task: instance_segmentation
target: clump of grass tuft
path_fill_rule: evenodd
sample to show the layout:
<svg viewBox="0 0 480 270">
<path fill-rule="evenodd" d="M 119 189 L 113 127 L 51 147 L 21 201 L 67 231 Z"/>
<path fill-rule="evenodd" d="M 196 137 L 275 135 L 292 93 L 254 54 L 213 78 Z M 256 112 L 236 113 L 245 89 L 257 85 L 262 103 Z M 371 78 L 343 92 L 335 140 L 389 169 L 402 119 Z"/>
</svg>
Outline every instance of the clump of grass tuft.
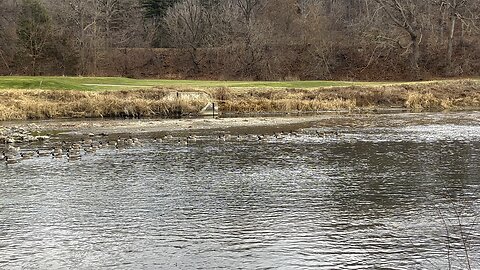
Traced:
<svg viewBox="0 0 480 270">
<path fill-rule="evenodd" d="M 215 99 L 221 101 L 225 101 L 230 99 L 231 97 L 229 89 L 226 87 L 220 87 L 215 89 L 213 94 Z"/>
<path fill-rule="evenodd" d="M 409 93 L 407 99 L 405 103 L 407 108 L 411 110 L 412 111 L 418 112 L 432 110 L 441 110 L 442 108 L 442 104 L 441 100 L 437 98 L 431 93 L 427 93 L 411 92 L 413 93 Z"/>
</svg>

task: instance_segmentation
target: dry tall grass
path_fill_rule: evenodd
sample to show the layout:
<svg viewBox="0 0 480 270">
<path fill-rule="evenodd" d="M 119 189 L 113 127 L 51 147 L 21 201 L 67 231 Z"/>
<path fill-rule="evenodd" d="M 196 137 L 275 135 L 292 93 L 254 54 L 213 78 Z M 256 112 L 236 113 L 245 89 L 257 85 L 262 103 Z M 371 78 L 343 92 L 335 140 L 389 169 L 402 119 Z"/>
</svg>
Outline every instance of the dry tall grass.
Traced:
<svg viewBox="0 0 480 270">
<path fill-rule="evenodd" d="M 407 92 L 407 97 L 405 103 L 405 107 L 412 111 L 432 111 L 455 110 L 476 109 L 480 109 L 480 81 L 462 80 L 464 81 L 459 81 L 447 83 L 441 82 L 419 85 L 413 88 L 406 88 Z"/>
<path fill-rule="evenodd" d="M 313 112 L 329 110 L 346 110 L 350 111 L 357 110 L 366 110 L 386 108 L 403 108 L 413 111 L 433 111 L 480 108 L 480 82 L 469 80 L 458 81 L 378 86 L 365 86 L 339 87 L 312 89 L 261 89 L 257 88 L 247 89 L 236 89 L 220 88 L 210 91 L 211 95 L 220 102 L 222 112 L 233 113 L 286 112 Z"/>
<path fill-rule="evenodd" d="M 177 97 L 177 91 L 170 89 L 152 89 L 150 90 L 120 91 L 92 92 L 72 91 L 37 90 L 4 90 L 0 91 L 0 120 L 31 119 L 62 118 L 62 117 L 75 118 L 116 117 L 140 117 L 163 116 L 171 116 L 181 114 L 193 114 L 197 113 L 210 101 L 208 95 L 194 94 L 193 95 L 180 92 Z"/>
<path fill-rule="evenodd" d="M 335 111 L 346 110 L 350 111 L 359 110 L 368 110 L 394 107 L 407 109 L 413 111 L 431 111 L 473 109 L 480 109 L 480 81 L 463 80 L 457 81 L 381 86 L 362 86 L 310 89 L 299 89 L 223 88 L 204 90 L 204 92 L 173 89 L 160 89 L 94 92 L 41 90 L 0 90 L 0 120 L 57 118 L 128 117 L 172 116 L 182 114 L 197 114 L 208 102 L 215 101 L 220 104 L 220 110 L 224 113 L 273 113 Z"/>
</svg>

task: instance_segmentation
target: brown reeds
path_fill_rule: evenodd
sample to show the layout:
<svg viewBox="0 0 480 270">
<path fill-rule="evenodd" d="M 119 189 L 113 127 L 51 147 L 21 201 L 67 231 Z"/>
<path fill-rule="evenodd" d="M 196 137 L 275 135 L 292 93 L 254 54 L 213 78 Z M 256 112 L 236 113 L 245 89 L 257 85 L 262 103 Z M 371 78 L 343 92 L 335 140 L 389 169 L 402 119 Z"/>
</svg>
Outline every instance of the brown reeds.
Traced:
<svg viewBox="0 0 480 270">
<path fill-rule="evenodd" d="M 64 118 L 88 118 L 111 117 L 138 117 L 171 116 L 182 114 L 194 114 L 199 112 L 210 100 L 209 96 L 205 94 L 179 92 L 169 89 L 153 89 L 149 90 L 115 91 L 95 92 L 69 91 L 39 90 L 4 90 L 0 91 L 0 120 Z"/>
<path fill-rule="evenodd" d="M 220 102 L 222 112 L 229 113 L 276 113 L 332 111 L 368 111 L 373 109 L 400 108 L 412 111 L 432 111 L 474 109 L 480 109 L 480 81 L 463 80 L 461 81 L 453 81 L 422 83 L 396 84 L 377 86 L 359 86 L 310 89 L 261 89 L 257 88 L 245 89 L 236 88 L 232 89 L 221 88 L 211 91 L 212 96 Z"/>
<path fill-rule="evenodd" d="M 405 103 L 405 107 L 412 111 L 432 111 L 455 110 L 476 109 L 480 109 L 480 81 L 464 80 L 461 81 L 449 82 L 442 82 L 427 84 L 420 84 L 413 88 L 406 87 L 407 91 L 407 97 Z"/>
<path fill-rule="evenodd" d="M 303 112 L 336 111 L 369 111 L 373 109 L 392 108 L 401 108 L 413 111 L 432 111 L 474 109 L 480 109 L 480 81 L 469 80 L 408 84 L 398 84 L 379 86 L 361 86 L 309 89 L 220 88 L 200 91 L 196 90 L 160 89 L 121 91 L 88 92 L 76 91 L 34 90 L 0 90 L 0 120 L 63 118 L 126 117 L 139 117 L 172 116 L 186 114 L 196 114 L 208 103 L 212 101 L 220 104 L 221 113 L 280 113 Z"/>
</svg>

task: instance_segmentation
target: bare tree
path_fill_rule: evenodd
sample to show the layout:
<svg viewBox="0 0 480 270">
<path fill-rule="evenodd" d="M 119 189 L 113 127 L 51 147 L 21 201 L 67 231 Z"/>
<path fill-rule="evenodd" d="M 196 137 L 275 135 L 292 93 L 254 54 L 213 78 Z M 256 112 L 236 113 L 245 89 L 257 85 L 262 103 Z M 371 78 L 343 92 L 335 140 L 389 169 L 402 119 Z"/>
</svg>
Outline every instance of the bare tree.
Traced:
<svg viewBox="0 0 480 270">
<path fill-rule="evenodd" d="M 137 1 L 127 0 L 97 0 L 93 3 L 96 4 L 95 10 L 96 14 L 94 18 L 97 32 L 96 36 L 97 42 L 105 48 L 120 47 L 130 46 L 133 39 L 136 39 L 134 46 L 145 46 L 146 44 L 142 43 L 142 34 L 145 33 L 142 25 L 143 19 L 143 13 L 140 5 Z"/>
<path fill-rule="evenodd" d="M 43 48 L 45 53 L 37 67 L 49 74 L 133 75 L 174 76 L 192 75 L 199 77 L 270 79 L 292 78 L 313 79 L 413 79 L 422 71 L 421 76 L 462 75 L 480 75 L 480 2 L 476 0 L 286 0 L 279 1 L 249 0 L 38 0 L 46 8 L 51 20 L 51 39 Z M 1 0 L 0 5 L 0 70 L 2 74 L 27 73 L 31 63 L 18 37 L 19 0 Z"/>
<path fill-rule="evenodd" d="M 447 46 L 446 53 L 446 60 L 447 72 L 451 74 L 453 71 L 453 63 L 452 59 L 454 51 L 456 35 L 459 31 L 463 38 L 465 26 L 476 31 L 480 30 L 476 24 L 480 15 L 477 15 L 480 11 L 475 4 L 478 1 L 466 0 L 432 0 L 431 3 L 439 8 L 441 16 L 447 18 L 448 23 L 446 41 Z"/>
<path fill-rule="evenodd" d="M 37 61 L 44 56 L 45 50 L 48 43 L 49 43 L 52 32 L 51 21 L 46 9 L 36 0 L 23 0 L 18 24 L 19 24 L 17 31 L 20 43 L 24 49 L 24 53 L 29 57 L 33 75 L 37 75 Z"/>
<path fill-rule="evenodd" d="M 388 20 L 395 27 L 402 30 L 408 37 L 408 44 L 401 44 L 401 37 L 393 37 L 397 42 L 398 45 L 410 53 L 410 67 L 413 74 L 417 73 L 419 68 L 420 48 L 420 44 L 422 43 L 423 35 L 423 27 L 421 18 L 423 1 L 419 0 L 375 0 L 385 12 Z"/>
<path fill-rule="evenodd" d="M 5 68 L 7 74 L 11 74 L 11 59 L 14 53 L 15 47 L 16 35 L 15 31 L 16 27 L 16 20 L 19 11 L 18 4 L 16 0 L 4 0 L 0 2 L 0 59 L 1 63 L 0 66 Z M 1 70 L 4 68 L 0 68 L 0 74 Z"/>
<path fill-rule="evenodd" d="M 184 48 L 188 50 L 193 67 L 194 74 L 199 71 L 200 60 L 196 51 L 201 47 L 207 45 L 208 37 L 208 32 L 211 25 L 209 23 L 207 19 L 206 12 L 200 0 L 183 0 L 167 11 L 165 18 L 165 23 L 174 43 L 177 47 Z"/>
<path fill-rule="evenodd" d="M 57 12 L 63 12 L 63 20 L 70 28 L 75 39 L 79 54 L 79 74 L 84 75 L 90 73 L 95 73 L 96 65 L 96 54 L 97 42 L 96 37 L 98 33 L 99 0 L 73 0 L 63 3 L 57 3 L 56 6 Z"/>
</svg>

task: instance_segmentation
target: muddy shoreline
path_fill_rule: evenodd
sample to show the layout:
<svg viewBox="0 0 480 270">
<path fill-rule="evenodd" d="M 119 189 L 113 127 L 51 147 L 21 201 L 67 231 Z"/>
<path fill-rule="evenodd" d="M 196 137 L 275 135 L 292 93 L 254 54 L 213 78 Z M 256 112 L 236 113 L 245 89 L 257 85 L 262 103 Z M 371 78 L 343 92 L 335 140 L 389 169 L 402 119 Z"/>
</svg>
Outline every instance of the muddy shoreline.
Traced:
<svg viewBox="0 0 480 270">
<path fill-rule="evenodd" d="M 272 134 L 277 132 L 294 131 L 315 125 L 333 129 L 344 127 L 367 126 L 373 123 L 379 125 L 378 120 L 382 119 L 382 126 L 399 125 L 395 118 L 399 115 L 410 121 L 415 122 L 418 115 L 429 115 L 433 124 L 437 116 L 451 115 L 454 119 L 458 112 L 444 113 L 413 113 L 397 111 L 385 111 L 380 113 L 361 114 L 343 113 L 336 112 L 312 115 L 257 116 L 220 118 L 205 117 L 193 118 L 171 119 L 160 118 L 154 119 L 72 119 L 0 122 L 0 143 L 31 143 L 62 139 L 78 139 L 90 137 L 106 137 L 127 136 L 148 137 L 163 136 L 171 134 L 178 136 L 186 136 L 193 134 Z M 473 118 L 478 117 L 479 111 L 469 111 Z"/>
<path fill-rule="evenodd" d="M 69 119 L 58 120 L 28 121 L 2 122 L 0 128 L 0 137 L 3 141 L 8 138 L 17 138 L 19 142 L 24 141 L 38 141 L 52 139 L 60 137 L 68 137 L 117 136 L 127 134 L 144 137 L 154 134 L 169 134 L 174 133 L 178 134 L 199 133 L 211 131 L 216 132 L 232 130 L 236 129 L 245 130 L 255 134 L 255 129 L 296 129 L 301 126 L 305 126 L 312 122 L 317 122 L 332 117 L 332 115 L 318 115 L 314 116 L 252 117 L 218 118 L 208 118 L 156 119 L 91 119 L 87 120 Z"/>
</svg>

